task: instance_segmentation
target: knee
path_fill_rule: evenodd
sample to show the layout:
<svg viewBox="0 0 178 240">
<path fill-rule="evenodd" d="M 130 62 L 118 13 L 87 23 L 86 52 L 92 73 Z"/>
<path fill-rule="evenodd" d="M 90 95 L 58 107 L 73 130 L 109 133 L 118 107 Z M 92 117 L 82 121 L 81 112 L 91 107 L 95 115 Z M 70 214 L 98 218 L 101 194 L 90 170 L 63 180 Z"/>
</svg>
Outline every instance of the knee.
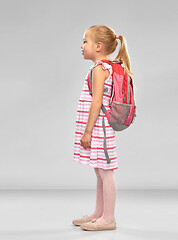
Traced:
<svg viewBox="0 0 178 240">
<path fill-rule="evenodd" d="M 101 178 L 99 171 L 99 169 L 98 168 L 94 168 L 95 172 L 97 178 Z"/>
<path fill-rule="evenodd" d="M 100 168 L 98 170 L 100 176 L 104 181 L 104 178 L 111 177 L 113 177 L 113 170 L 111 169 L 107 169 L 109 170 Z"/>
</svg>

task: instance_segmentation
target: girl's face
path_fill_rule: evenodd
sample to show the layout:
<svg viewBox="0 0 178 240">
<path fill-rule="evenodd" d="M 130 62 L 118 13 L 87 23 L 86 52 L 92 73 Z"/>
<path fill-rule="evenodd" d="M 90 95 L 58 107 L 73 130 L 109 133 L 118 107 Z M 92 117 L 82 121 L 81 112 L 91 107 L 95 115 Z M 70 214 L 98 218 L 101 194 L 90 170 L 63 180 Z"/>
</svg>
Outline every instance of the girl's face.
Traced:
<svg viewBox="0 0 178 240">
<path fill-rule="evenodd" d="M 91 39 L 89 35 L 90 34 L 86 32 L 83 37 L 83 44 L 81 46 L 82 51 L 82 55 L 83 55 L 85 59 L 89 59 L 93 60 L 95 57 L 96 49 L 96 45 Z"/>
</svg>

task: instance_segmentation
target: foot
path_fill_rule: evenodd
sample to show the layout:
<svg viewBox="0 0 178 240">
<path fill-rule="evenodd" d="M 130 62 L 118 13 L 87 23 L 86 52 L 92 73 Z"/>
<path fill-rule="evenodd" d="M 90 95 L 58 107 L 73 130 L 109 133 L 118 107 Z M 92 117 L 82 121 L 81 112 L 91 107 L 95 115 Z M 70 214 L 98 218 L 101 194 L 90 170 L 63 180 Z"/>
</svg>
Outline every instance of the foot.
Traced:
<svg viewBox="0 0 178 240">
<path fill-rule="evenodd" d="M 84 223 L 80 225 L 81 229 L 86 230 L 92 231 L 107 230 L 115 230 L 116 228 L 116 223 L 115 219 L 113 222 L 112 220 L 110 221 L 107 220 L 107 221 L 103 218 L 101 219 L 100 217 L 100 220 L 94 219 L 92 221 L 85 223 Z M 102 225 L 101 222 L 101 221 L 103 221 Z M 104 222 L 105 220 L 105 224 Z"/>
<path fill-rule="evenodd" d="M 91 220 L 99 218 L 100 216 L 95 215 L 97 214 L 93 214 L 89 216 L 87 215 L 83 216 L 82 218 L 74 219 L 72 222 L 74 225 L 79 226 L 83 223 L 90 222 Z"/>
<path fill-rule="evenodd" d="M 99 215 L 94 213 L 95 214 L 88 215 L 89 218 L 96 219 L 100 218 L 102 215 L 103 214 Z"/>
<path fill-rule="evenodd" d="M 115 218 L 110 219 L 106 219 L 102 217 L 98 218 L 96 221 L 97 223 L 102 225 L 103 224 L 107 224 L 112 222 L 115 221 Z"/>
</svg>

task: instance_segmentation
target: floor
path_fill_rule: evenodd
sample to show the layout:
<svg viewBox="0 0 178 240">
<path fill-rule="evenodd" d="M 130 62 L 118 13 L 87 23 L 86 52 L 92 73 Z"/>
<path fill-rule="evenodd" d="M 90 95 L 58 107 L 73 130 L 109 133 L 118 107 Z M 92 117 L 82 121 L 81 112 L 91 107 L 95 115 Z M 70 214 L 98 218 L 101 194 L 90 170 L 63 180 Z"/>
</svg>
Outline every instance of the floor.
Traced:
<svg viewBox="0 0 178 240">
<path fill-rule="evenodd" d="M 74 219 L 93 212 L 95 205 L 95 190 L 80 190 L 0 190 L 0 240 L 61 240 L 75 239 L 90 240 L 112 240 L 116 239 L 123 240 L 143 240 L 147 239 L 164 240 L 169 240 L 173 239 L 178 240 L 178 190 L 118 190 L 115 209 L 116 226 L 116 230 L 100 231 L 86 231 L 72 224 L 72 220 Z"/>
</svg>

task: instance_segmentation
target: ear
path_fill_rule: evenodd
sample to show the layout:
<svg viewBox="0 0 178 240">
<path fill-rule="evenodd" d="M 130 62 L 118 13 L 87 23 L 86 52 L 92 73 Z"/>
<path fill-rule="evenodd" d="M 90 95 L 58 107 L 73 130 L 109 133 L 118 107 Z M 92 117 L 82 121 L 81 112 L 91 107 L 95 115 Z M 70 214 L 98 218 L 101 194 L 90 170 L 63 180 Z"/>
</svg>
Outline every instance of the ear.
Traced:
<svg viewBox="0 0 178 240">
<path fill-rule="evenodd" d="M 102 42 L 98 42 L 96 47 L 96 51 L 99 52 L 103 49 L 103 43 Z"/>
</svg>

